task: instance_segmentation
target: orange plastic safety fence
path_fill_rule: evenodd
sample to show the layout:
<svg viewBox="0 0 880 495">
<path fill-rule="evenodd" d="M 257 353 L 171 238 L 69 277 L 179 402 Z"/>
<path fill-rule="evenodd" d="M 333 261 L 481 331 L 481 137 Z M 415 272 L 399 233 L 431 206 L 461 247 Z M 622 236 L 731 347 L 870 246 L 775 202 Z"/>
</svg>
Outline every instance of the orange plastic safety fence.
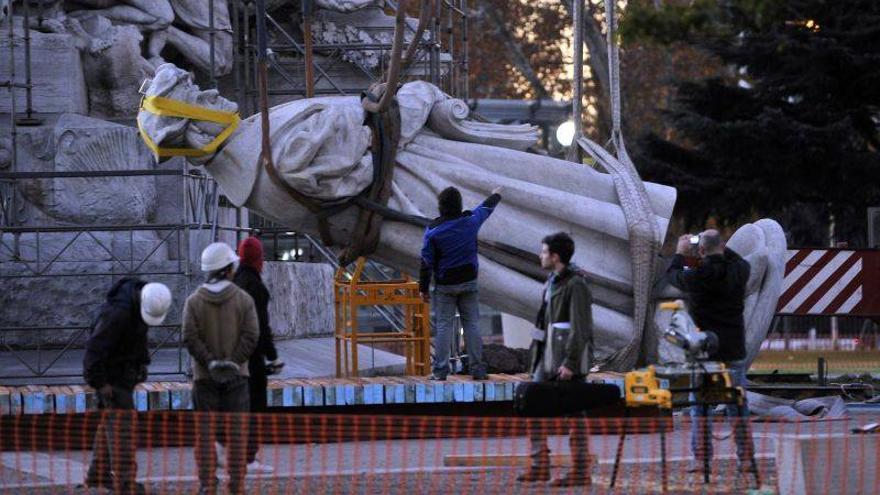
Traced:
<svg viewBox="0 0 880 495">
<path fill-rule="evenodd" d="M 231 414 L 227 413 L 102 411 L 81 415 L 0 415 L 0 493 L 85 493 L 82 483 L 115 489 L 115 493 L 133 492 L 142 486 L 149 494 L 193 493 L 201 486 L 253 493 L 352 493 L 460 494 L 575 493 L 783 493 L 880 493 L 878 467 L 880 434 L 851 432 L 852 428 L 872 419 L 867 415 L 844 420 L 789 422 L 767 422 L 718 417 L 709 422 L 686 414 L 655 418 L 547 418 L 299 414 Z M 554 481 L 568 474 L 578 486 L 553 487 Z M 521 482 L 516 478 L 530 470 L 536 480 Z"/>
</svg>

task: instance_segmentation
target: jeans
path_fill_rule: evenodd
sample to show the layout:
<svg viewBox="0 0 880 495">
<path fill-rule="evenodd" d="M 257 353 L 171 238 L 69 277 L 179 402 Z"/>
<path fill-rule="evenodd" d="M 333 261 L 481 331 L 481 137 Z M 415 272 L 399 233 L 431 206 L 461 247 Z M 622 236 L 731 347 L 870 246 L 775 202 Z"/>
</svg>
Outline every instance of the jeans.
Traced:
<svg viewBox="0 0 880 495">
<path fill-rule="evenodd" d="M 744 466 L 748 466 L 753 453 L 753 442 L 750 429 L 748 405 L 744 398 L 743 406 L 739 408 L 734 404 L 725 404 L 725 410 L 726 416 L 733 419 L 734 438 L 736 445 L 739 462 Z M 699 461 L 706 459 L 711 460 L 713 456 L 712 433 L 712 408 L 708 408 L 708 417 L 702 418 L 701 406 L 696 405 L 691 407 L 690 414 L 693 426 L 691 432 L 691 448 L 695 458 Z M 741 387 L 745 390 L 746 384 L 746 365 L 742 360 L 726 363 L 733 385 Z M 703 441 L 704 437 L 709 437 L 704 448 Z"/>
<path fill-rule="evenodd" d="M 454 331 L 453 320 L 457 309 L 460 317 L 465 339 L 470 373 L 475 376 L 486 372 L 485 365 L 482 359 L 482 339 L 479 329 L 479 322 L 480 318 L 478 288 L 477 280 L 473 280 L 465 283 L 453 285 L 437 285 L 434 294 L 436 317 L 435 357 L 433 365 L 433 371 L 435 375 L 445 376 L 449 374 L 449 359 Z"/>
<path fill-rule="evenodd" d="M 210 379 L 197 380 L 194 384 L 192 395 L 194 410 L 202 413 L 196 420 L 196 436 L 195 457 L 201 487 L 210 492 L 215 491 L 218 483 L 216 475 L 217 455 L 215 448 L 215 437 L 219 434 L 227 448 L 227 467 L 230 479 L 230 491 L 237 492 L 242 489 L 246 470 L 246 451 L 248 440 L 248 435 L 250 400 L 248 389 L 248 378 L 241 376 L 226 384 L 219 384 Z M 205 414 L 211 412 L 218 413 L 239 413 L 221 415 Z"/>
<path fill-rule="evenodd" d="M 111 472 L 115 475 L 115 482 L 118 486 L 116 490 L 122 490 L 134 483 L 137 471 L 134 431 L 136 416 L 132 389 L 114 386 L 112 395 L 108 400 L 98 394 L 99 409 L 106 412 L 96 430 L 93 447 L 93 456 L 87 471 L 86 482 L 91 485 L 101 482 L 109 485 L 112 479 Z"/>
</svg>

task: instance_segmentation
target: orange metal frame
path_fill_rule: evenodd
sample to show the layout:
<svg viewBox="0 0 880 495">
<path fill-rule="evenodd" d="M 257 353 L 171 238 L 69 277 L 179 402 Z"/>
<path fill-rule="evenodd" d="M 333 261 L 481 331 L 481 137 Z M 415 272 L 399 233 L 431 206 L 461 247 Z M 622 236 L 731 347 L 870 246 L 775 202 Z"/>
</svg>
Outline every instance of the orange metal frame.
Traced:
<svg viewBox="0 0 880 495">
<path fill-rule="evenodd" d="M 406 375 L 427 375 L 430 370 L 430 306 L 421 299 L 418 288 L 418 282 L 407 277 L 403 280 L 369 281 L 361 280 L 366 260 L 362 257 L 357 260 L 354 272 L 351 274 L 342 266 L 336 272 L 334 284 L 335 300 L 335 331 L 336 377 L 358 377 L 358 344 L 389 343 L 403 343 L 406 361 Z M 359 308 L 371 306 L 396 306 L 403 306 L 405 327 L 402 331 L 376 332 L 359 332 L 357 318 Z"/>
</svg>

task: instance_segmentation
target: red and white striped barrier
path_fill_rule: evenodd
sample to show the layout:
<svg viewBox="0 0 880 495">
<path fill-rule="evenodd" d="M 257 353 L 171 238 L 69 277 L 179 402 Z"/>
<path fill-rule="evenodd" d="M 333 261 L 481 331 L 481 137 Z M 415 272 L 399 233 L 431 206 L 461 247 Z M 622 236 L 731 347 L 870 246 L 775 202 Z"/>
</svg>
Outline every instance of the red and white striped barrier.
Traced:
<svg viewBox="0 0 880 495">
<path fill-rule="evenodd" d="M 876 316 L 880 315 L 880 250 L 816 249 L 797 249 L 787 251 L 783 291 L 777 306 L 777 313 L 796 315 L 835 315 Z"/>
</svg>

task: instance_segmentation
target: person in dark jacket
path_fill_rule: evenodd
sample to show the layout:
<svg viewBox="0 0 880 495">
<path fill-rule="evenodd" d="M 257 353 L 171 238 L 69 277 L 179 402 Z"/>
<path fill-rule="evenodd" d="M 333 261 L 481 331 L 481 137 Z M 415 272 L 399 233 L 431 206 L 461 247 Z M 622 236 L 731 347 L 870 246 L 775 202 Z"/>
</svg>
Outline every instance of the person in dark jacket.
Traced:
<svg viewBox="0 0 880 495">
<path fill-rule="evenodd" d="M 136 445 L 133 438 L 134 406 L 132 395 L 135 386 L 147 379 L 147 367 L 150 362 L 147 341 L 148 326 L 161 324 L 168 312 L 172 299 L 169 289 L 161 283 L 149 283 L 133 278 L 123 278 L 113 285 L 100 308 L 86 343 L 83 364 L 83 373 L 86 383 L 98 392 L 98 409 L 116 411 L 105 418 L 96 431 L 93 456 L 85 479 L 85 486 L 110 488 L 119 493 L 143 492 L 143 487 L 135 482 L 137 467 L 135 457 Z"/>
<path fill-rule="evenodd" d="M 699 267 L 691 269 L 685 267 L 685 256 L 693 252 L 690 234 L 681 236 L 678 241 L 676 253 L 667 272 L 667 279 L 670 284 L 687 294 L 690 314 L 699 329 L 713 332 L 719 337 L 718 351 L 708 357 L 713 360 L 724 362 L 729 369 L 733 385 L 745 388 L 747 368 L 743 311 L 746 288 L 750 272 L 750 264 L 735 252 L 725 247 L 722 237 L 717 230 L 708 230 L 699 235 L 697 253 L 700 257 Z M 704 427 L 711 429 L 711 422 L 701 417 L 701 406 L 695 406 L 690 410 L 696 426 L 692 429 L 691 444 L 695 457 L 692 471 L 701 471 L 705 459 L 712 459 L 712 443 L 703 445 Z M 736 447 L 741 469 L 746 471 L 752 469 L 751 459 L 753 445 L 747 419 L 750 414 L 746 403 L 741 410 L 743 418 L 737 418 L 734 425 Z M 727 405 L 726 410 L 728 417 L 735 417 L 739 414 L 735 405 Z"/>
<path fill-rule="evenodd" d="M 501 188 L 496 188 L 486 200 L 472 211 L 462 211 L 462 197 L 458 189 L 451 187 L 442 190 L 438 197 L 439 216 L 427 227 L 423 237 L 419 289 L 424 301 L 430 301 L 429 289 L 432 277 L 435 282 L 436 331 L 435 354 L 431 379 L 443 381 L 450 372 L 449 359 L 453 335 L 453 319 L 458 309 L 464 331 L 469 370 L 474 379 L 482 380 L 487 378 L 487 372 L 482 357 L 482 339 L 479 332 L 478 255 L 478 236 L 479 230 L 501 200 Z"/>
<path fill-rule="evenodd" d="M 238 251 L 240 263 L 233 282 L 254 298 L 259 324 L 259 335 L 257 346 L 249 360 L 249 385 L 251 412 L 263 413 L 267 411 L 267 369 L 280 369 L 283 365 L 278 356 L 273 340 L 273 335 L 269 323 L 268 306 L 270 295 L 261 277 L 263 266 L 263 246 L 257 237 L 248 237 L 239 244 Z M 273 471 L 271 466 L 261 463 L 256 459 L 259 448 L 259 435 L 256 427 L 252 425 L 247 453 L 248 471 L 253 472 L 269 473 Z"/>
<path fill-rule="evenodd" d="M 586 278 L 571 262 L 575 247 L 573 239 L 566 233 L 560 232 L 543 238 L 540 259 L 542 268 L 551 271 L 544 289 L 542 303 L 535 324 L 535 333 L 531 348 L 532 381 L 538 382 L 557 381 L 583 381 L 590 371 L 593 360 L 593 343 L 592 296 Z M 583 419 L 573 418 L 569 434 L 572 468 L 568 474 L 551 482 L 553 487 L 583 486 L 591 484 L 588 439 Z M 550 459 L 546 433 L 539 427 L 529 427 L 532 463 L 528 471 L 516 479 L 521 482 L 550 481 Z"/>
</svg>

